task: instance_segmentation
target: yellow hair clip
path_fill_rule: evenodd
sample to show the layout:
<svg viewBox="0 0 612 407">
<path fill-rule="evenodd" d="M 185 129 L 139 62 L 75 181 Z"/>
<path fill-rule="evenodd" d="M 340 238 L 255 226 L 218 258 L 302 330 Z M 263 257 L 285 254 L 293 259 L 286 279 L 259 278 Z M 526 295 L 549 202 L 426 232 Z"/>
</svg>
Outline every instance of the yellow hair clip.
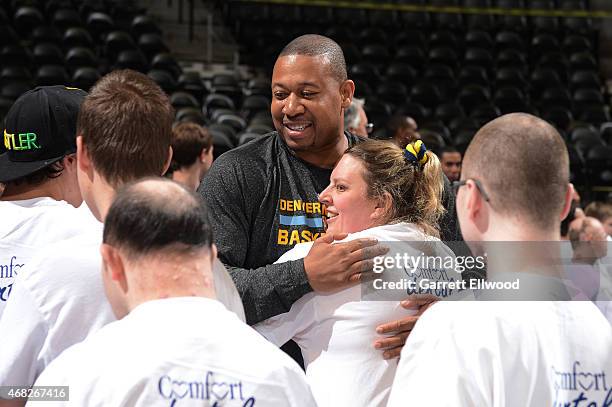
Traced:
<svg viewBox="0 0 612 407">
<path fill-rule="evenodd" d="M 414 142 L 407 145 L 405 149 L 404 154 L 405 158 L 411 163 L 416 166 L 422 166 L 426 164 L 428 160 L 428 156 L 426 153 L 427 149 L 425 145 L 420 139 Z"/>
</svg>

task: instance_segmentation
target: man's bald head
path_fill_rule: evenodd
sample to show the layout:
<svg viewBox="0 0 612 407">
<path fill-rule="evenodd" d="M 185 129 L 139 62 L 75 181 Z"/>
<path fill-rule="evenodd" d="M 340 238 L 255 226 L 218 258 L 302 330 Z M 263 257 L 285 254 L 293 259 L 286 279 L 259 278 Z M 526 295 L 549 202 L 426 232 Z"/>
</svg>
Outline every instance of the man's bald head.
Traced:
<svg viewBox="0 0 612 407">
<path fill-rule="evenodd" d="M 513 113 L 498 118 L 488 123 L 477 132 L 465 154 L 462 171 L 462 179 L 474 178 L 482 182 L 491 199 L 491 207 L 499 213 L 517 217 L 547 230 L 552 227 L 557 229 L 564 206 L 569 180 L 569 161 L 567 149 L 559 133 L 548 123 L 534 116 L 523 113 Z"/>
<path fill-rule="evenodd" d="M 570 241 L 574 242 L 591 240 L 590 237 L 599 235 L 605 237 L 605 232 L 603 226 L 599 220 L 593 217 L 585 216 L 585 217 L 577 219 L 570 225 L 569 235 L 568 236 Z"/>
<path fill-rule="evenodd" d="M 299 37 L 293 40 L 283 48 L 278 58 L 286 56 L 297 55 L 316 57 L 321 56 L 327 60 L 331 74 L 337 81 L 341 83 L 347 80 L 347 68 L 343 52 L 341 48 L 336 42 L 329 38 L 324 36 L 313 34 L 308 34 Z"/>
<path fill-rule="evenodd" d="M 212 247 L 212 231 L 208 222 L 206 209 L 197 195 L 175 182 L 161 178 L 143 180 L 129 185 L 118 192 L 105 220 L 103 242 L 107 244 L 123 250 L 128 256 L 137 257 L 162 250 L 188 251 Z"/>
</svg>

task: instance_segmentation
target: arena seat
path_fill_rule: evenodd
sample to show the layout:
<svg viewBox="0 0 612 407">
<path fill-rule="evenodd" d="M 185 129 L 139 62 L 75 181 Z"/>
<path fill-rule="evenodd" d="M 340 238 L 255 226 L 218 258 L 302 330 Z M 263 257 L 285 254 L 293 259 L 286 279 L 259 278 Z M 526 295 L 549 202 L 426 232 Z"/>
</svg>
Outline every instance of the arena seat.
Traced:
<svg viewBox="0 0 612 407">
<path fill-rule="evenodd" d="M 404 103 L 397 109 L 396 113 L 404 114 L 413 118 L 417 123 L 421 122 L 430 116 L 431 111 L 421 104 L 417 102 L 413 101 L 409 101 Z"/>
<path fill-rule="evenodd" d="M 149 64 L 146 57 L 144 53 L 138 49 L 129 49 L 127 50 L 120 51 L 115 61 L 115 67 L 118 69 L 131 69 L 142 72 L 149 70 Z"/>
<path fill-rule="evenodd" d="M 31 33 L 30 38 L 33 43 L 43 43 L 41 42 L 52 43 L 62 45 L 62 34 L 57 27 L 46 25 L 41 25 L 34 28 Z"/>
<path fill-rule="evenodd" d="M 75 46 L 92 47 L 93 45 L 93 40 L 90 33 L 86 29 L 78 27 L 72 27 L 67 29 L 64 33 L 63 38 L 63 45 L 68 48 L 77 47 Z"/>
<path fill-rule="evenodd" d="M 69 77 L 67 72 L 63 65 L 42 65 L 37 71 L 35 77 L 35 82 L 37 86 L 45 86 L 60 85 L 64 85 L 69 83 Z"/>
<path fill-rule="evenodd" d="M 59 9 L 54 13 L 52 21 L 53 25 L 57 27 L 61 30 L 64 30 L 70 27 L 78 27 L 82 25 L 81 17 L 76 10 L 72 9 Z"/>
<path fill-rule="evenodd" d="M 62 51 L 57 44 L 50 43 L 40 43 L 35 45 L 33 49 L 33 60 L 36 65 L 42 65 L 49 64 L 54 65 L 59 65 L 63 64 L 64 60 L 64 55 Z"/>
<path fill-rule="evenodd" d="M 177 86 L 176 80 L 174 78 L 168 71 L 157 69 L 151 69 L 147 74 L 150 78 L 154 80 L 166 93 L 170 94 L 176 90 Z"/>
<path fill-rule="evenodd" d="M 42 25 L 44 21 L 44 17 L 41 11 L 34 7 L 29 6 L 25 6 L 17 9 L 13 17 L 13 23 L 15 27 L 21 35 L 26 35 L 30 32 L 36 27 Z"/>
<path fill-rule="evenodd" d="M 88 91 L 97 81 L 100 77 L 98 70 L 92 67 L 78 67 L 74 72 L 71 80 L 72 86 Z"/>
<path fill-rule="evenodd" d="M 91 33 L 95 36 L 97 40 L 102 39 L 104 35 L 116 28 L 115 27 L 114 19 L 107 14 L 102 12 L 93 12 L 89 14 L 86 20 L 86 25 Z"/>
<path fill-rule="evenodd" d="M 261 137 L 261 134 L 257 133 L 244 132 L 238 135 L 238 145 L 242 145 Z"/>
</svg>

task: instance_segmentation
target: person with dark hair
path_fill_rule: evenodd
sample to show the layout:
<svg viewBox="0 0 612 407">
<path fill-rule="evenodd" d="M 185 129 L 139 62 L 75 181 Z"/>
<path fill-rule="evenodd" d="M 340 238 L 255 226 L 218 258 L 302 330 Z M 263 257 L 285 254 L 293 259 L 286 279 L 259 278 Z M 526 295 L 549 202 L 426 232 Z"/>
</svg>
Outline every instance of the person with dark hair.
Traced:
<svg viewBox="0 0 612 407">
<path fill-rule="evenodd" d="M 401 148 L 405 148 L 409 144 L 419 139 L 418 126 L 415 120 L 411 117 L 401 114 L 397 114 L 390 118 L 386 126 L 387 136 L 396 144 Z"/>
<path fill-rule="evenodd" d="M 368 123 L 368 119 L 363 107 L 365 102 L 364 99 L 353 98 L 353 99 L 349 107 L 345 110 L 344 125 L 345 130 L 353 134 L 367 139 L 373 128 L 372 124 Z"/>
<path fill-rule="evenodd" d="M 172 160 L 167 175 L 175 181 L 185 185 L 195 191 L 201 183 L 202 179 L 212 164 L 213 160 L 213 151 L 212 138 L 207 129 L 195 123 L 186 122 L 177 124 L 173 127 L 172 136 L 172 147 L 173 153 Z"/>
<path fill-rule="evenodd" d="M 444 211 L 441 201 L 443 185 L 443 176 L 438 159 L 420 140 L 403 150 L 393 144 L 385 141 L 370 140 L 354 145 L 346 151 L 332 172 L 330 183 L 318 199 L 327 206 L 327 234 L 349 233 L 346 241 L 369 235 L 386 242 L 393 248 L 385 257 L 394 259 L 396 255 L 418 257 L 427 246 L 428 257 L 455 258 L 453 252 L 439 240 L 438 220 Z M 293 338 L 301 348 L 305 361 L 307 378 L 318 406 L 385 406 L 397 364 L 381 358 L 378 350 L 366 345 L 376 341 L 376 326 L 382 322 L 415 315 L 417 311 L 401 308 L 390 293 L 376 301 L 368 301 L 364 294 L 369 287 L 376 289 L 376 283 L 365 283 L 332 293 L 321 294 L 309 293 L 293 304 L 290 311 L 257 324 L 255 328 L 272 342 L 280 345 Z M 453 270 L 440 268 L 435 278 L 424 267 L 418 266 L 410 275 L 402 268 L 391 268 L 384 270 L 384 281 L 411 281 L 416 286 L 424 275 L 432 276 L 431 281 L 458 281 L 462 277 Z M 311 242 L 298 244 L 279 259 L 279 263 L 304 257 L 312 246 Z M 406 290 L 400 290 L 400 296 L 406 296 Z"/>
<path fill-rule="evenodd" d="M 387 406 L 423 405 L 432 406 L 520 406 L 525 407 L 581 405 L 606 405 L 612 398 L 612 389 L 602 378 L 612 375 L 612 327 L 591 301 L 569 301 L 568 288 L 563 282 L 563 270 L 558 245 L 549 244 L 560 240 L 559 223 L 568 213 L 573 191 L 569 183 L 569 159 L 564 140 L 551 125 L 529 114 L 516 113 L 502 116 L 488 123 L 477 132 L 465 154 L 461 179 L 457 184 L 457 209 L 462 232 L 475 257 L 487 254 L 487 277 L 490 282 L 518 281 L 519 289 L 504 293 L 515 301 L 496 301 L 492 294 L 502 295 L 499 291 L 481 294 L 490 301 L 439 302 L 430 307 L 420 319 L 403 349 Z M 521 295 L 536 288 L 538 301 L 521 301 Z M 581 377 L 600 378 L 599 383 L 581 381 Z"/>
<path fill-rule="evenodd" d="M 59 242 L 38 251 L 29 263 L 17 277 L 12 296 L 0 320 L 0 332 L 11 334 L 2 336 L 0 351 L 0 385 L 17 385 L 30 387 L 45 367 L 66 348 L 81 341 L 107 323 L 115 319 L 104 293 L 100 273 L 100 251 L 101 230 L 96 229 Z M 97 220 L 104 220 L 117 189 L 127 183 L 146 177 L 163 175 L 170 162 L 171 152 L 171 132 L 174 113 L 167 95 L 147 76 L 131 70 L 112 71 L 99 80 L 82 103 L 77 126 L 77 167 L 80 192 Z M 12 400 L 20 404 L 24 400 Z"/>
<path fill-rule="evenodd" d="M 210 209 L 211 221 L 221 260 L 228 266 L 243 300 L 248 323 L 253 324 L 288 311 L 293 303 L 309 292 L 330 292 L 352 285 L 371 273 L 374 258 L 387 250 L 372 239 L 364 238 L 345 243 L 331 244 L 344 236 L 323 235 L 325 208 L 317 198 L 329 183 L 332 170 L 346 149 L 362 140 L 344 129 L 344 115 L 352 100 L 355 86 L 347 77 L 344 55 L 339 45 L 331 39 L 318 35 L 304 35 L 293 40 L 280 52 L 273 69 L 271 113 L 276 131 L 228 152 L 216 160 L 200 188 L 200 193 Z M 380 333 L 396 335 L 379 339 L 385 357 L 397 356 L 406 333 L 414 325 L 415 317 L 385 325 Z M 307 256 L 301 259 L 278 264 L 272 263 L 298 243 L 315 242 Z M 450 213 L 448 222 L 443 221 L 443 231 L 452 230 L 450 240 L 456 240 L 458 235 L 452 209 L 455 200 L 451 197 L 446 207 Z"/>
<path fill-rule="evenodd" d="M 76 134 L 77 115 L 82 102 L 86 95 L 84 91 L 63 86 L 43 86 L 29 91 L 20 96 L 8 112 L 5 120 L 6 126 L 3 130 L 3 153 L 0 157 L 0 232 L 0 316 L 3 312 L 12 291 L 14 280 L 37 251 L 52 243 L 76 235 L 90 227 L 100 229 L 100 225 L 84 206 L 83 210 L 76 210 L 83 202 L 77 183 Z"/>
<path fill-rule="evenodd" d="M 143 180 L 122 188 L 117 194 L 105 217 L 103 240 L 100 249 L 103 263 L 102 276 L 107 297 L 118 321 L 112 322 L 78 344 L 66 350 L 48 366 L 36 382 L 36 386 L 70 386 L 70 404 L 81 406 L 119 406 L 129 401 L 129 405 L 164 406 L 173 405 L 185 399 L 203 406 L 229 405 L 244 406 L 266 405 L 291 406 L 316 406 L 303 373 L 294 361 L 259 335 L 216 300 L 213 267 L 216 251 L 204 204 L 195 193 L 172 181 L 159 178 Z M 121 372 L 110 373 L 118 366 L 122 366 Z"/>
<path fill-rule="evenodd" d="M 442 149 L 440 159 L 443 171 L 445 175 L 446 175 L 450 182 L 458 181 L 460 177 L 461 171 L 461 163 L 462 159 L 461 154 L 457 149 L 451 146 L 447 146 Z"/>
</svg>

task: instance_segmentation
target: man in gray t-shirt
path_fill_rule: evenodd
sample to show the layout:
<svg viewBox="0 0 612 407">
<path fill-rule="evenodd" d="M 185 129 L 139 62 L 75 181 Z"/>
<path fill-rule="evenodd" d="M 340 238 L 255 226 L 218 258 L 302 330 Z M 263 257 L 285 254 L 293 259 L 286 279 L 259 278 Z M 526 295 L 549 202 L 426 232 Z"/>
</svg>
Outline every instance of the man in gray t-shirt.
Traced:
<svg viewBox="0 0 612 407">
<path fill-rule="evenodd" d="M 200 187 L 200 191 L 210 210 L 211 221 L 220 258 L 228 267 L 243 300 L 247 321 L 252 324 L 288 311 L 294 302 L 310 291 L 327 292 L 338 290 L 358 281 L 372 269 L 372 258 L 384 253 L 387 249 L 376 245 L 376 240 L 361 239 L 341 244 L 330 244 L 344 236 L 320 236 L 324 229 L 325 208 L 318 202 L 318 195 L 328 184 L 332 169 L 345 150 L 360 139 L 344 131 L 344 111 L 351 103 L 355 85 L 347 76 L 343 53 L 338 44 L 328 38 L 316 35 L 305 35 L 290 42 L 279 55 L 273 71 L 271 111 L 276 131 L 221 156 L 213 165 Z M 393 322 L 380 333 L 394 333 L 398 335 L 380 340 L 381 350 L 387 349 L 386 357 L 397 356 L 416 318 Z M 278 264 L 271 264 L 297 243 L 318 240 L 304 259 Z"/>
</svg>

